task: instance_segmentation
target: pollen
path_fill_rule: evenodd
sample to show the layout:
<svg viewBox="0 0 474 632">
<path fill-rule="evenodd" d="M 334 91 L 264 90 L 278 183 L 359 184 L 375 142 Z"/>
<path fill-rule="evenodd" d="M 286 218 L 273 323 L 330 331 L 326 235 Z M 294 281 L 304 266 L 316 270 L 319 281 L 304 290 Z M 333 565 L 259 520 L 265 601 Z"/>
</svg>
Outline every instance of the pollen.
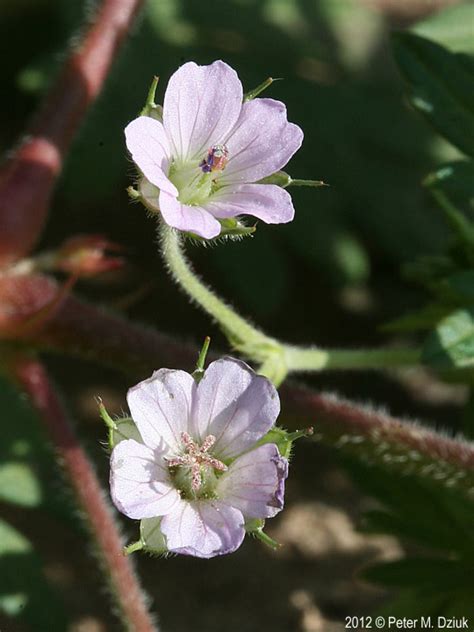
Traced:
<svg viewBox="0 0 474 632">
<path fill-rule="evenodd" d="M 218 144 L 213 146 L 209 149 L 206 157 L 201 162 L 199 166 L 204 173 L 209 173 L 224 170 L 228 162 L 229 151 L 226 145 Z"/>
<path fill-rule="evenodd" d="M 213 435 L 208 435 L 204 440 L 202 445 L 197 444 L 190 436 L 187 432 L 182 432 L 181 435 L 183 454 L 170 458 L 166 459 L 168 467 L 173 468 L 181 466 L 189 468 L 191 475 L 191 489 L 195 492 L 199 491 L 202 485 L 202 466 L 206 467 L 222 472 L 227 470 L 227 466 L 223 463 L 209 454 L 208 451 L 214 444 L 216 440 Z"/>
</svg>

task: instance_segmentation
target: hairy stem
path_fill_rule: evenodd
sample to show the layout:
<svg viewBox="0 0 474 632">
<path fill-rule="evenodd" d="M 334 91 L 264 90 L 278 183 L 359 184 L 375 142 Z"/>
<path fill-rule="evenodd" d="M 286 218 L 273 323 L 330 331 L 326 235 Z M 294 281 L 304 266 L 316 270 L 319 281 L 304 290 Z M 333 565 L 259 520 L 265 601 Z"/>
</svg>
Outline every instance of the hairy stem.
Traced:
<svg viewBox="0 0 474 632">
<path fill-rule="evenodd" d="M 112 63 L 116 58 L 118 50 L 127 33 L 134 18 L 144 0 L 103 0 L 79 42 L 75 43 L 65 62 L 62 70 L 25 135 L 23 141 L 0 171 L 0 265 L 4 265 L 28 253 L 39 237 L 46 218 L 52 190 L 62 166 L 64 156 L 78 127 L 88 108 L 98 95 Z"/>
<path fill-rule="evenodd" d="M 130 322 L 121 315 L 97 307 L 70 295 L 63 302 L 54 314 L 34 336 L 24 342 L 42 350 L 59 352 L 93 361 L 141 379 L 148 377 L 156 369 L 163 366 L 178 367 L 193 371 L 199 350 L 197 346 L 185 345 L 168 336 L 146 327 Z"/>
<path fill-rule="evenodd" d="M 56 393 L 42 364 L 34 357 L 23 355 L 15 355 L 11 360 L 9 368 L 11 374 L 20 387 L 28 396 L 34 409 L 38 412 L 54 445 L 79 504 L 85 513 L 90 531 L 94 538 L 104 568 L 107 572 L 113 594 L 121 613 L 126 628 L 131 632 L 152 632 L 157 630 L 147 609 L 145 596 L 141 589 L 129 558 L 123 555 L 123 543 L 113 518 L 112 510 L 106 500 L 92 465 L 80 444 L 69 419 Z"/>
<path fill-rule="evenodd" d="M 182 238 L 179 233 L 163 223 L 161 227 L 161 245 L 163 257 L 173 279 L 188 295 L 191 299 L 212 317 L 222 328 L 235 348 L 254 361 L 261 362 L 259 372 L 267 376 L 278 386 L 283 382 L 289 372 L 316 371 L 334 369 L 360 369 L 393 367 L 417 364 L 420 359 L 420 351 L 415 349 L 337 350 L 326 350 L 312 347 L 304 348 L 282 343 L 268 336 L 246 321 L 199 279 L 195 273 L 183 250 Z"/>
<path fill-rule="evenodd" d="M 247 346 L 274 345 L 278 343 L 264 334 L 235 312 L 232 307 L 227 304 L 214 293 L 194 272 L 182 248 L 182 239 L 179 232 L 162 223 L 160 228 L 161 248 L 164 261 L 174 281 L 187 293 L 191 300 L 197 304 L 215 320 L 238 348 L 242 343 Z"/>
<path fill-rule="evenodd" d="M 297 384 L 285 384 L 282 388 L 282 418 L 300 426 L 311 424 L 315 430 L 314 439 L 354 456 L 363 462 L 393 470 L 402 475 L 414 474 L 432 480 L 436 484 L 458 489 L 474 501 L 474 443 L 461 439 L 454 439 L 416 423 L 392 417 L 384 412 L 368 406 L 359 405 L 331 394 L 317 393 Z"/>
<path fill-rule="evenodd" d="M 381 463 L 404 472 L 417 464 L 418 472 L 424 476 L 433 475 L 448 485 L 461 487 L 469 493 L 474 486 L 474 445 L 461 439 L 454 439 L 406 420 L 394 418 L 380 411 L 324 393 L 317 393 L 294 383 L 286 383 L 281 387 L 282 411 L 282 423 L 292 427 L 314 426 L 316 436 L 329 445 L 348 451 L 353 451 L 361 460 Z M 41 332 L 35 335 L 35 343 L 40 348 L 58 351 L 80 357 L 94 360 L 101 364 L 110 365 L 135 378 L 150 375 L 153 370 L 163 366 L 193 369 L 198 349 L 171 339 L 153 330 L 142 328 L 133 323 L 71 297 L 67 300 Z M 438 462 L 439 468 L 433 468 Z"/>
</svg>

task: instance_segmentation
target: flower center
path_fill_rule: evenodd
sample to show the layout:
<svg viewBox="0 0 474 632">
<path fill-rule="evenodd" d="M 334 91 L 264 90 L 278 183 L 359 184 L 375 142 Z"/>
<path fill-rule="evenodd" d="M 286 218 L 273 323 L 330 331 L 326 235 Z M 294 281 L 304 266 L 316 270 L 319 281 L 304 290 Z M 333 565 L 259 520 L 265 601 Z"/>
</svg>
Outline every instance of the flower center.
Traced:
<svg viewBox="0 0 474 632">
<path fill-rule="evenodd" d="M 200 162 L 186 163 L 175 162 L 171 165 L 168 177 L 178 189 L 179 193 L 178 197 L 179 201 L 186 205 L 197 206 L 204 204 L 211 194 L 215 191 L 218 186 L 216 179 L 218 173 L 224 170 L 228 162 L 228 157 L 229 153 L 227 147 L 222 144 L 218 144 L 211 147 L 204 158 Z"/>
<path fill-rule="evenodd" d="M 210 148 L 206 157 L 201 162 L 199 165 L 201 169 L 204 173 L 208 173 L 216 171 L 221 171 L 225 169 L 228 161 L 228 155 L 229 153 L 226 145 L 218 144 Z"/>
<path fill-rule="evenodd" d="M 179 490 L 185 495 L 193 498 L 212 495 L 214 486 L 216 479 L 215 471 L 219 472 L 223 472 L 227 470 L 227 466 L 222 462 L 214 457 L 209 452 L 210 448 L 215 444 L 216 438 L 212 435 L 208 435 L 200 445 L 192 439 L 190 435 L 186 432 L 181 432 L 182 448 L 182 454 L 177 456 L 166 459 L 168 467 L 175 472 L 173 472 L 175 483 Z"/>
</svg>

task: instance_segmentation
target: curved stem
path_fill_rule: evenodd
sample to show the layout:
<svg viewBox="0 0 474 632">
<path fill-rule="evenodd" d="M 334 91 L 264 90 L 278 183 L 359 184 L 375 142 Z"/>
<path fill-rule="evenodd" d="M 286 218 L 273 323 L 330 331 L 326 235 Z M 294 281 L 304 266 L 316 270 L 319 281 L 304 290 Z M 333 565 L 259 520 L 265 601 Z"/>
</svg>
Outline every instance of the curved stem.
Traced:
<svg viewBox="0 0 474 632">
<path fill-rule="evenodd" d="M 407 349 L 399 348 L 347 350 L 326 350 L 315 348 L 302 348 L 288 345 L 284 345 L 285 360 L 289 372 L 298 372 L 337 369 L 374 369 L 417 365 L 420 361 L 421 351 L 417 349 Z"/>
<path fill-rule="evenodd" d="M 62 167 L 63 160 L 76 131 L 89 107 L 98 95 L 121 46 L 144 0 L 102 0 L 89 20 L 90 24 L 81 37 L 74 40 L 74 45 L 66 59 L 61 71 L 32 123 L 23 135 L 23 140 L 6 164 L 0 168 L 0 264 L 7 264 L 27 254 L 38 239 L 47 216 L 52 190 Z"/>
<path fill-rule="evenodd" d="M 239 315 L 207 286 L 201 280 L 194 272 L 182 248 L 182 239 L 179 232 L 162 223 L 160 228 L 161 248 L 164 260 L 173 279 L 188 295 L 192 301 L 196 303 L 220 325 L 236 347 L 241 350 L 242 345 L 250 348 L 263 345 L 278 346 L 278 342 L 270 338 Z M 256 359 L 265 359 L 263 357 L 252 355 Z"/>
<path fill-rule="evenodd" d="M 404 419 L 395 418 L 382 411 L 339 398 L 330 393 L 317 393 L 294 383 L 285 383 L 280 391 L 282 403 L 282 419 L 290 428 L 314 425 L 316 433 L 314 438 L 342 450 L 352 452 L 360 459 L 396 468 L 405 473 L 411 469 L 426 477 L 442 476 L 444 483 L 464 490 L 474 498 L 474 444 L 429 429 Z M 60 352 L 112 366 L 134 378 L 148 375 L 159 366 L 183 366 L 192 370 L 198 350 L 150 329 L 145 329 L 116 315 L 108 313 L 70 296 L 41 332 L 35 333 L 34 342 L 40 349 Z M 439 460 L 440 468 L 434 466 Z"/>
<path fill-rule="evenodd" d="M 195 273 L 183 250 L 182 243 L 183 239 L 177 231 L 162 223 L 160 231 L 162 255 L 173 279 L 186 292 L 190 298 L 209 314 L 222 328 L 235 348 L 253 360 L 262 363 L 258 371 L 267 376 L 278 386 L 282 383 L 290 372 L 316 371 L 336 369 L 372 369 L 415 365 L 420 361 L 420 350 L 414 349 L 326 350 L 313 347 L 305 348 L 284 344 L 273 338 L 269 337 L 240 316 L 208 287 L 201 280 Z"/>
<path fill-rule="evenodd" d="M 123 543 L 114 520 L 111 508 L 106 501 L 93 467 L 81 446 L 66 412 L 51 383 L 48 375 L 42 364 L 33 357 L 25 355 L 14 355 L 9 362 L 10 374 L 29 397 L 32 405 L 39 414 L 54 445 L 79 504 L 85 515 L 103 565 L 109 576 L 110 585 L 128 630 L 136 632 L 156 632 L 157 628 L 153 622 L 147 608 L 147 599 L 141 588 L 129 558 L 123 555 Z"/>
</svg>

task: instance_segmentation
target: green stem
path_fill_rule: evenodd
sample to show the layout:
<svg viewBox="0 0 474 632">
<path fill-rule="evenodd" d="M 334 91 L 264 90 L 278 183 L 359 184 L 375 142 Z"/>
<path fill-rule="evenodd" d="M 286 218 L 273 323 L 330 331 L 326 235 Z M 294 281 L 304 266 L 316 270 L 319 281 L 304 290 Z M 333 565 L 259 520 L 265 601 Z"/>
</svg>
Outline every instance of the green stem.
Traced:
<svg viewBox="0 0 474 632">
<path fill-rule="evenodd" d="M 419 363 L 421 351 L 417 349 L 382 349 L 342 350 L 326 350 L 315 348 L 302 348 L 284 345 L 284 356 L 288 371 L 293 372 L 329 370 L 334 369 L 374 369 L 415 365 Z"/>
<path fill-rule="evenodd" d="M 316 348 L 301 348 L 281 343 L 277 340 L 269 337 L 245 320 L 203 283 L 193 270 L 182 248 L 182 237 L 178 232 L 163 223 L 160 230 L 162 253 L 171 275 L 175 282 L 183 288 L 190 298 L 208 313 L 222 328 L 233 346 L 239 351 L 254 361 L 261 362 L 259 372 L 269 378 L 278 386 L 283 382 L 289 372 L 315 371 L 335 369 L 372 369 L 414 365 L 420 361 L 420 351 L 416 349 L 334 350 L 324 350 Z"/>
<path fill-rule="evenodd" d="M 194 272 L 182 248 L 182 238 L 178 232 L 163 223 L 160 230 L 162 254 L 170 273 L 175 282 L 183 288 L 190 298 L 206 312 L 221 326 L 236 348 L 243 351 L 262 346 L 279 346 L 278 342 L 268 337 L 235 312 L 232 308 L 221 299 L 207 286 L 201 280 Z M 250 355 L 255 358 L 255 353 Z M 266 359 L 258 357 L 257 359 Z"/>
</svg>

